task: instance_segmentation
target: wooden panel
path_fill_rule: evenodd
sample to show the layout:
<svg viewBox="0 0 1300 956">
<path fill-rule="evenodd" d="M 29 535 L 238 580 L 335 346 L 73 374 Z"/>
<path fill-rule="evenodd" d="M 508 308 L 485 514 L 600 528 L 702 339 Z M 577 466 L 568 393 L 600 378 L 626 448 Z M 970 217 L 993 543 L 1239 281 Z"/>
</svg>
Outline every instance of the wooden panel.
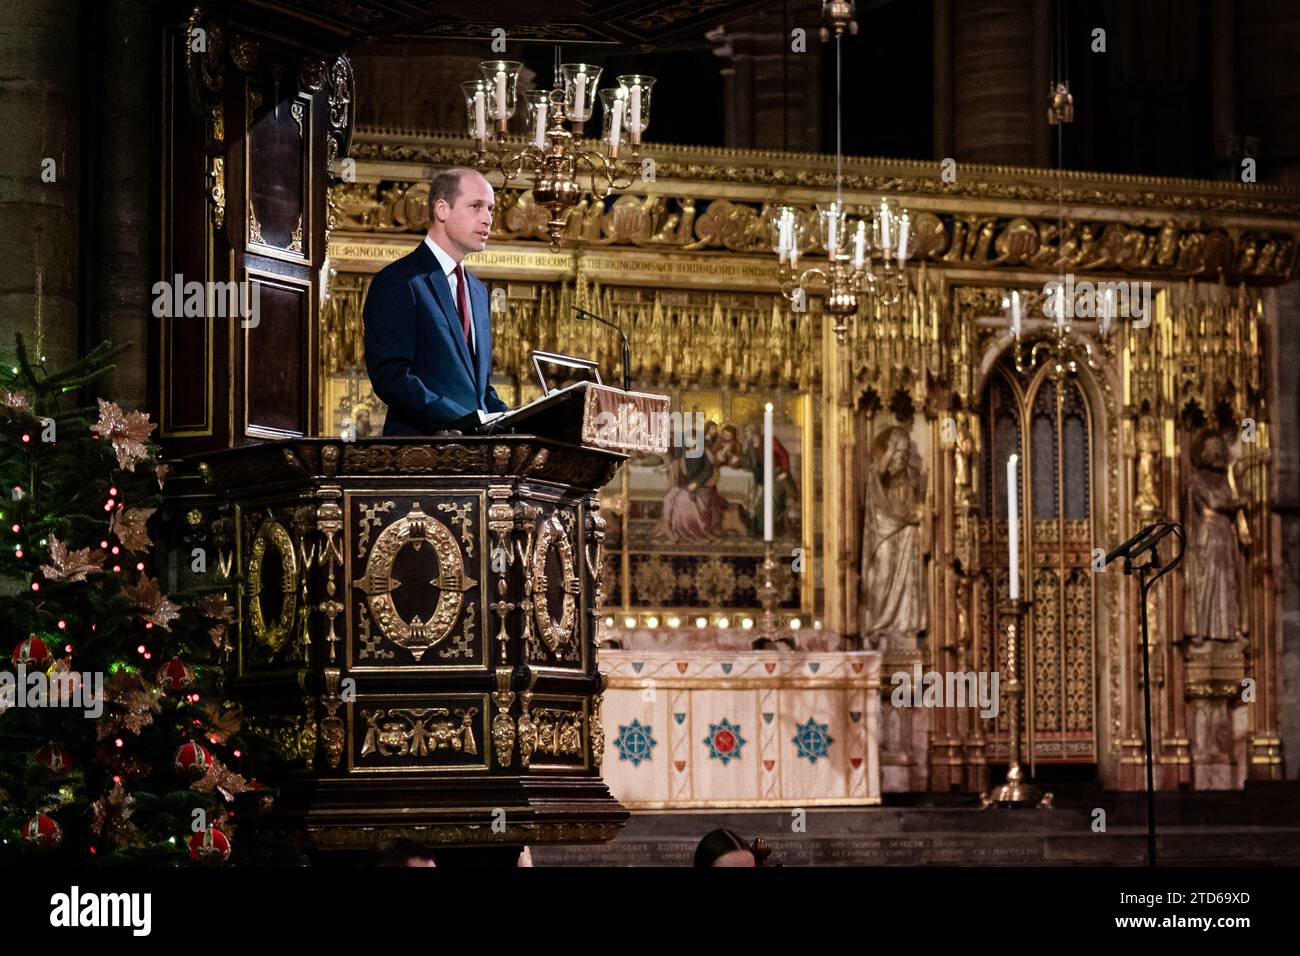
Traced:
<svg viewBox="0 0 1300 956">
<path fill-rule="evenodd" d="M 164 73 L 162 242 L 159 280 L 169 284 L 212 280 L 212 243 L 205 186 L 207 167 L 203 146 L 206 138 L 205 117 L 189 109 L 185 81 L 185 35 L 182 30 L 164 34 Z M 207 317 L 160 317 L 158 372 L 160 437 L 207 436 L 213 435 L 213 320 Z"/>
<path fill-rule="evenodd" d="M 309 324 L 312 297 L 310 281 L 248 270 L 248 278 L 252 283 L 258 308 L 257 323 L 244 330 L 244 409 L 243 436 L 253 438 L 276 438 L 300 436 L 306 433 L 308 426 L 308 399 L 310 392 L 308 372 Z"/>
<path fill-rule="evenodd" d="M 310 262 L 312 244 L 304 239 L 312 235 L 311 204 L 307 188 L 310 166 L 311 98 L 302 94 L 287 97 L 277 96 L 278 84 L 268 88 L 249 82 L 247 89 L 248 124 L 245 139 L 248 206 L 247 248 L 262 254 Z"/>
</svg>

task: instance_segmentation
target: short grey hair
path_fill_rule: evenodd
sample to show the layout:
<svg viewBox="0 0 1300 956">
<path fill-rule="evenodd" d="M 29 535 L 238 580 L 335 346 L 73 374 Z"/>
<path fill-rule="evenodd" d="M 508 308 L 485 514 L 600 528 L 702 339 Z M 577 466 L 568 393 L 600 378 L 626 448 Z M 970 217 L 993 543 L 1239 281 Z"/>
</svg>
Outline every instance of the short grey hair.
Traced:
<svg viewBox="0 0 1300 956">
<path fill-rule="evenodd" d="M 469 167 L 454 167 L 440 171 L 433 179 L 430 185 L 428 208 L 428 217 L 431 224 L 434 220 L 434 208 L 437 201 L 444 200 L 450 205 L 454 205 L 461 192 L 461 183 L 464 175 L 479 172 Z"/>
</svg>

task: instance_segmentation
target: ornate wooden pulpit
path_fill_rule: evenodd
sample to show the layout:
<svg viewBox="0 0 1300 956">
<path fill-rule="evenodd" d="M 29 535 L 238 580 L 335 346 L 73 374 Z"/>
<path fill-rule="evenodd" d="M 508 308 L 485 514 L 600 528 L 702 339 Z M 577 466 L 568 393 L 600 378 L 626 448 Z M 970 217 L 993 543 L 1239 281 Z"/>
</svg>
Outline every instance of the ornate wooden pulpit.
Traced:
<svg viewBox="0 0 1300 956">
<path fill-rule="evenodd" d="M 279 791 L 269 811 L 237 822 L 244 839 L 291 843 L 310 851 L 355 851 L 401 835 L 439 846 L 499 847 L 502 857 L 528 843 L 609 841 L 628 816 L 601 779 L 603 681 L 597 670 L 596 650 L 604 526 L 595 495 L 632 449 L 666 450 L 667 398 L 584 385 L 552 397 L 528 423 L 549 432 L 416 438 L 283 440 L 182 459 L 167 489 L 173 588 L 205 589 L 225 575 L 238 622 L 226 690 L 242 704 L 245 725 L 276 742 L 276 772 L 265 782 Z M 216 559 L 205 571 L 194 571 L 195 548 Z"/>
</svg>

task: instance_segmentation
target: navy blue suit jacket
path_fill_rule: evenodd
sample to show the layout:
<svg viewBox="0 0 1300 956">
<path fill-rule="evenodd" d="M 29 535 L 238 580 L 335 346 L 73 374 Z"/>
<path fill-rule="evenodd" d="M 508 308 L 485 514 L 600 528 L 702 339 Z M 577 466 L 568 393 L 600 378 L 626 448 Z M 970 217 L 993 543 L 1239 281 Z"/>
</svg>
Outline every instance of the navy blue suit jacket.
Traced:
<svg viewBox="0 0 1300 956">
<path fill-rule="evenodd" d="M 375 394 L 388 405 L 383 435 L 424 435 L 450 427 L 479 408 L 490 412 L 507 410 L 490 383 L 492 343 L 488 289 L 467 269 L 465 272 L 477 345 L 476 361 L 472 360 L 445 275 L 433 251 L 422 241 L 413 252 L 382 269 L 373 279 L 364 306 L 365 361 Z"/>
</svg>

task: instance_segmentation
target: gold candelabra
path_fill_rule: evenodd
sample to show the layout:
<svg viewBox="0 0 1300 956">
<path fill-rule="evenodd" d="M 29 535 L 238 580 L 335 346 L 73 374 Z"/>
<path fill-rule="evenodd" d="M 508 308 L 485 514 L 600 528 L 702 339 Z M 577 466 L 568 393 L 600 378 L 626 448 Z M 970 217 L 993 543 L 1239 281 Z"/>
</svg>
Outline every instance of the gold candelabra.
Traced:
<svg viewBox="0 0 1300 956">
<path fill-rule="evenodd" d="M 1101 301 L 1097 343 L 1074 330 L 1066 313 L 1067 288 L 1072 289 L 1069 298 L 1073 302 L 1072 283 L 1068 277 L 1048 285 L 1056 288 L 1045 297 L 1045 310 L 1050 318 L 1045 335 L 1035 340 L 1026 351 L 1020 295 L 1017 290 L 1003 300 L 1003 306 L 1011 311 L 1010 330 L 1014 340 L 1013 358 L 1016 371 L 1023 374 L 1038 366 L 1040 361 L 1045 362 L 1054 378 L 1077 373 L 1080 366 L 1085 365 L 1094 370 L 1101 368 L 1098 352 L 1110 355 L 1110 334 L 1117 313 L 1112 291 Z"/>
<path fill-rule="evenodd" d="M 1021 763 L 1021 723 L 1023 710 L 1024 688 L 1021 675 L 1021 658 L 1019 646 L 1029 602 L 1019 599 L 1009 600 L 999 603 L 999 611 L 1007 633 L 1007 655 L 1004 665 L 1010 673 L 1004 694 L 1008 699 L 1008 728 L 1009 744 L 1007 778 L 1002 785 L 981 795 L 982 806 L 1051 808 L 1052 794 L 1044 794 L 1024 775 Z"/>
<path fill-rule="evenodd" d="M 778 279 L 783 296 L 793 302 L 797 311 L 805 310 L 808 291 L 816 285 L 824 289 L 824 312 L 835 317 L 834 333 L 842 344 L 848 329 L 847 319 L 857 313 L 862 295 L 875 297 L 886 307 L 900 303 L 908 288 L 905 265 L 909 252 L 910 214 L 884 198 L 872 216 L 860 215 L 850 224 L 840 199 L 817 205 L 814 245 L 825 251 L 825 263 L 799 270 L 799 261 L 809 233 L 807 214 L 790 206 L 778 206 L 770 216 L 773 247 L 778 256 Z M 879 265 L 873 268 L 873 259 L 879 259 Z"/>
<path fill-rule="evenodd" d="M 525 94 L 531 140 L 520 149 L 508 142 L 509 122 L 516 112 L 518 78 L 523 65 L 517 61 L 494 60 L 479 64 L 484 78 L 461 83 L 466 102 L 469 134 L 476 144 L 476 165 L 481 171 L 498 170 L 507 184 L 531 171 L 531 189 L 535 203 L 548 211 L 547 229 L 552 251 L 558 252 L 568 213 L 586 191 L 599 198 L 630 187 L 640 174 L 643 164 L 640 154 L 641 138 L 649 123 L 651 90 L 656 78 L 639 74 L 619 75 L 616 87 L 597 90 L 602 68 L 586 63 L 557 64 L 555 83 L 551 90 L 531 91 Z M 584 137 L 585 124 L 591 119 L 597 99 L 603 105 L 603 128 L 599 146 L 593 148 Z M 489 142 L 488 123 L 493 126 L 494 136 Z M 580 183 L 585 171 L 587 188 Z"/>
<path fill-rule="evenodd" d="M 759 634 L 752 643 L 753 648 L 758 650 L 783 648 L 794 650 L 794 642 L 790 635 L 780 631 L 778 627 L 776 609 L 779 590 L 775 579 L 777 566 L 774 557 L 774 543 L 767 540 L 764 549 L 764 559 L 760 567 L 760 582 L 757 592 L 763 611 L 760 623 Z"/>
</svg>

